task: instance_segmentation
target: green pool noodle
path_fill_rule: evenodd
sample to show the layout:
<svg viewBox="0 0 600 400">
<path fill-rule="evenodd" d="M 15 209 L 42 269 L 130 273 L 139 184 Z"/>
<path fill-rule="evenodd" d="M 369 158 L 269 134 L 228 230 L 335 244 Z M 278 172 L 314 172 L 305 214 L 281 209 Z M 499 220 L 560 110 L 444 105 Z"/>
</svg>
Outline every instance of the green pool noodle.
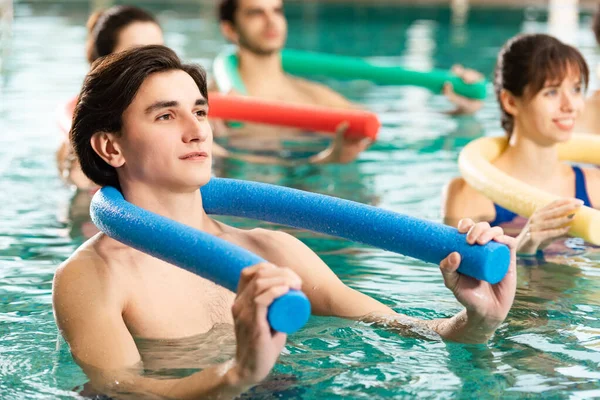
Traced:
<svg viewBox="0 0 600 400">
<path fill-rule="evenodd" d="M 325 76 L 337 79 L 348 80 L 360 79 L 367 80 L 380 85 L 409 85 L 423 87 L 431 90 L 436 93 L 442 93 L 444 83 L 450 82 L 457 94 L 470 98 L 480 100 L 485 99 L 487 92 L 487 84 L 486 80 L 471 84 L 466 83 L 455 74 L 447 70 L 435 69 L 428 71 L 416 71 L 394 66 L 385 66 L 377 65 L 360 58 L 293 50 L 282 50 L 282 57 L 283 69 L 290 74 L 299 75 L 312 75 Z M 214 70 L 215 78 L 221 91 L 228 91 L 234 88 L 238 93 L 247 94 L 246 89 L 238 73 L 238 61 L 235 52 L 229 49 L 219 55 L 215 61 Z"/>
</svg>

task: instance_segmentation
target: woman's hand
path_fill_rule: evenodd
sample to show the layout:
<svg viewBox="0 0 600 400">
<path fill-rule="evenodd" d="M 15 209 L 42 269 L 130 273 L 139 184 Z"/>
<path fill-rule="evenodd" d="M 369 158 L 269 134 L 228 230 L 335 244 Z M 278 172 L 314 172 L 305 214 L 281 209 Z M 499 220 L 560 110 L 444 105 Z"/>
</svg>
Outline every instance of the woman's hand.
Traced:
<svg viewBox="0 0 600 400">
<path fill-rule="evenodd" d="M 517 238 L 518 244 L 518 253 L 527 254 L 535 254 L 538 249 L 543 249 L 558 238 L 563 237 L 568 233 L 574 216 L 584 203 L 578 199 L 569 198 L 557 200 L 538 210 L 530 217 L 527 224 L 523 229 Z"/>
</svg>

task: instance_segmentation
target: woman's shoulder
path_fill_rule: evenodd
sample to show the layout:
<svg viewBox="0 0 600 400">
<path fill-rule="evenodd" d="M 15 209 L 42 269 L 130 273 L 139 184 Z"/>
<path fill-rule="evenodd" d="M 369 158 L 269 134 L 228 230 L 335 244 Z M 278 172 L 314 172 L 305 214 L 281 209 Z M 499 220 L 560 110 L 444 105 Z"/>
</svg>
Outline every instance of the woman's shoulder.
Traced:
<svg viewBox="0 0 600 400">
<path fill-rule="evenodd" d="M 495 215 L 495 211 L 493 202 L 466 182 L 463 177 L 458 177 L 451 180 L 446 186 L 443 192 L 442 207 L 442 212 L 445 223 L 455 226 L 461 218 L 470 218 L 477 221 L 486 220 L 492 220 Z"/>
</svg>

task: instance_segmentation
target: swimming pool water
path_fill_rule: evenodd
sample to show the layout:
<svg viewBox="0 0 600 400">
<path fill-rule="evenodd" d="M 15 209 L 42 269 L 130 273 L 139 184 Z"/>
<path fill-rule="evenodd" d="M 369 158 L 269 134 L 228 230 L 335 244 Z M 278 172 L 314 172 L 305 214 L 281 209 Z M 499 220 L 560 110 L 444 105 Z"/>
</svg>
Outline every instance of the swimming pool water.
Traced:
<svg viewBox="0 0 600 400">
<path fill-rule="evenodd" d="M 553 262 L 537 266 L 520 265 L 517 298 L 508 319 L 488 345 L 464 345 L 407 337 L 365 324 L 330 318 L 312 318 L 307 327 L 291 337 L 271 379 L 246 397 L 251 398 L 335 399 L 340 398 L 600 398 L 600 257 L 592 251 L 556 257 Z M 56 107 L 77 92 L 87 68 L 84 56 L 85 21 L 90 10 L 88 2 L 16 2 L 11 30 L 0 28 L 0 205 L 0 399 L 75 399 L 87 379 L 71 357 L 56 328 L 51 309 L 51 283 L 55 269 L 82 241 L 91 228 L 86 216 L 87 200 L 59 182 L 53 156 L 60 139 L 54 118 Z M 379 140 L 352 165 L 299 167 L 261 166 L 225 161 L 215 171 L 223 176 L 264 181 L 338 196 L 439 221 L 441 187 L 458 172 L 455 160 L 461 148 L 472 138 L 500 133 L 497 105 L 491 96 L 476 117 L 452 118 L 440 112 L 451 108 L 445 99 L 418 88 L 377 87 L 361 82 L 328 82 L 334 89 L 380 113 L 384 127 Z M 286 6 L 290 24 L 289 47 L 376 58 L 411 66 L 447 68 L 457 61 L 490 75 L 498 49 L 507 38 L 521 31 L 548 30 L 544 10 L 472 9 L 466 25 L 454 25 L 450 9 L 441 7 L 326 6 L 310 2 Z M 444 284 L 435 266 L 341 240 L 290 230 L 315 250 L 346 283 L 411 316 L 428 319 L 449 316 L 461 309 Z M 181 376 L 230 356 L 235 348 L 228 326 L 217 326 L 207 334 L 179 341 L 138 340 L 148 376 Z M 208 66 L 223 44 L 210 2 L 161 6 L 136 2 L 156 12 L 166 32 L 166 42 L 184 58 Z M 582 15 L 576 41 L 593 68 L 599 56 L 587 26 L 590 16 Z M 256 226 L 254 222 L 226 219 L 239 226 Z"/>
</svg>

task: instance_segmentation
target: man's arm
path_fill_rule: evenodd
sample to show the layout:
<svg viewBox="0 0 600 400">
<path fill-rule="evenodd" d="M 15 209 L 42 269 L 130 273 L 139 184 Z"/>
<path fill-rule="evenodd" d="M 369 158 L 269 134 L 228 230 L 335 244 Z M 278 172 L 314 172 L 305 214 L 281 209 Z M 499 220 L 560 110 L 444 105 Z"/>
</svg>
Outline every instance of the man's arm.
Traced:
<svg viewBox="0 0 600 400">
<path fill-rule="evenodd" d="M 458 229 L 464 233 L 469 232 L 467 239 L 470 244 L 484 244 L 493 239 L 511 246 L 512 261 L 509 272 L 502 282 L 493 286 L 455 272 L 460 264 L 460 256 L 454 252 L 440 264 L 445 283 L 465 309 L 451 318 L 425 321 L 399 314 L 376 300 L 345 285 L 317 255 L 300 241 L 289 235 L 281 232 L 263 233 L 269 236 L 269 244 L 264 256 L 275 264 L 288 267 L 295 271 L 303 280 L 303 290 L 310 299 L 315 314 L 341 317 L 379 323 L 408 334 L 422 334 L 424 328 L 439 334 L 444 339 L 463 342 L 485 342 L 505 318 L 512 304 L 516 287 L 516 264 L 513 238 L 503 236 L 501 228 L 490 228 L 488 223 L 475 224 L 471 221 L 467 220 Z"/>
<path fill-rule="evenodd" d="M 135 368 L 140 362 L 140 355 L 122 317 L 126 300 L 122 294 L 127 290 L 119 286 L 101 260 L 92 257 L 69 262 L 57 271 L 53 284 L 53 306 L 57 325 L 69 345 L 74 358 L 88 376 L 93 387 L 104 394 L 134 393 L 159 395 L 169 398 L 185 399 L 206 398 L 232 398 L 242 393 L 264 378 L 276 360 L 285 342 L 285 335 L 271 333 L 266 320 L 266 309 L 276 297 L 284 293 L 292 287 L 299 287 L 301 281 L 293 282 L 294 275 L 284 271 L 277 271 L 278 277 L 276 284 L 259 286 L 256 282 L 261 273 L 268 277 L 270 270 L 265 274 L 261 266 L 250 269 L 243 275 L 234 309 L 238 343 L 236 359 L 208 368 L 182 379 L 158 380 L 141 376 Z"/>
</svg>

